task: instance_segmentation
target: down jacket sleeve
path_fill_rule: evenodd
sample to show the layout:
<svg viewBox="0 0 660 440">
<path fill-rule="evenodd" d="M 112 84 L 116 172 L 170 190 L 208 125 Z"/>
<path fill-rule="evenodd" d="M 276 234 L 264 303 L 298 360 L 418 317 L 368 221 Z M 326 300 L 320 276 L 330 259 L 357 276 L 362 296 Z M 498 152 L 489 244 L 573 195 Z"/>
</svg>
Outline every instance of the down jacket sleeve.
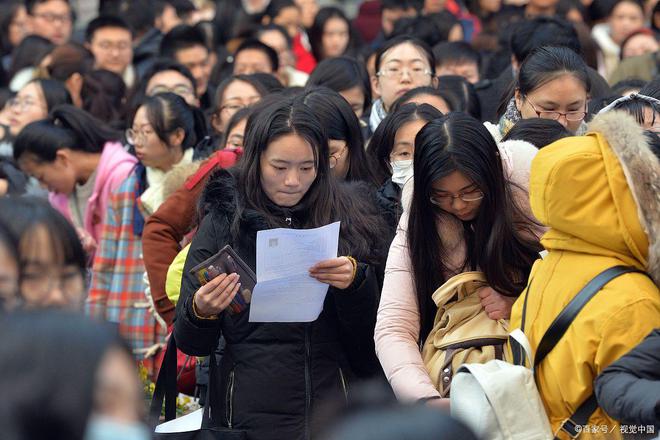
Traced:
<svg viewBox="0 0 660 440">
<path fill-rule="evenodd" d="M 627 424 L 636 425 L 655 425 L 656 429 L 660 429 L 660 329 L 656 329 L 641 343 L 635 348 L 605 369 L 595 381 L 595 391 L 599 404 L 604 411 L 613 418 Z"/>
<path fill-rule="evenodd" d="M 419 337 L 420 321 L 407 242 L 407 235 L 402 226 L 408 220 L 405 212 L 391 246 L 386 265 L 384 282 L 375 331 L 375 340 L 376 352 L 386 376 L 398 398 L 405 401 L 412 401 L 428 398 L 440 397 L 425 368 L 417 341 Z"/>
</svg>

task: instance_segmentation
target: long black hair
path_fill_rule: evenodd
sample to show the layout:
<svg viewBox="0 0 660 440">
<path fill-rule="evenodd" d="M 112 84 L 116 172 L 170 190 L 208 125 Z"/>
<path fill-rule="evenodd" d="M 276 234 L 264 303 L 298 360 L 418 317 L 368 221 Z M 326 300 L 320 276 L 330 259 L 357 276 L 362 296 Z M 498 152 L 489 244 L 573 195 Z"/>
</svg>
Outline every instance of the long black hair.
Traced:
<svg viewBox="0 0 660 440">
<path fill-rule="evenodd" d="M 394 141 L 397 131 L 406 123 L 417 120 L 423 120 L 428 122 L 438 118 L 442 117 L 442 113 L 434 107 L 428 104 L 420 104 L 411 103 L 402 105 L 392 112 L 383 120 L 374 133 L 370 141 L 367 152 L 372 168 L 376 174 L 378 182 L 381 186 L 392 174 L 390 167 L 390 154 L 394 146 Z"/>
<path fill-rule="evenodd" d="M 466 259 L 463 264 L 463 270 L 483 270 L 490 287 L 505 295 L 516 296 L 524 289 L 532 264 L 541 249 L 539 242 L 526 237 L 533 235 L 531 228 L 533 221 L 525 222 L 526 217 L 516 203 L 512 195 L 511 187 L 506 178 L 497 145 L 485 127 L 476 119 L 461 113 L 451 113 L 427 124 L 416 137 L 414 165 L 414 188 L 408 226 L 408 243 L 421 323 L 421 341 L 425 338 L 432 326 L 435 306 L 431 298 L 434 291 L 446 281 L 445 275 L 454 271 L 446 263 L 448 255 L 436 224 L 438 216 L 448 215 L 434 206 L 430 201 L 433 183 L 457 170 L 474 182 L 484 194 L 477 216 L 473 221 L 463 223 L 466 248 Z"/>
<path fill-rule="evenodd" d="M 61 82 L 50 79 L 34 79 L 27 83 L 30 84 L 35 84 L 40 88 L 46 104 L 47 112 L 62 104 L 72 104 L 72 99 L 68 90 Z"/>
<path fill-rule="evenodd" d="M 337 92 L 345 91 L 358 86 L 362 91 L 364 95 L 364 99 L 363 112 L 366 113 L 371 108 L 372 92 L 368 73 L 363 64 L 352 58 L 345 56 L 326 59 L 319 63 L 311 74 L 307 82 L 307 86 L 325 86 Z"/>
<path fill-rule="evenodd" d="M 182 150 L 192 148 L 207 136 L 208 132 L 204 115 L 201 110 L 189 106 L 182 97 L 170 92 L 160 93 L 150 97 L 146 97 L 141 107 L 145 109 L 147 118 L 154 130 L 154 132 L 160 140 L 169 146 L 169 136 L 178 129 L 182 129 L 185 134 L 181 147 Z"/>
<path fill-rule="evenodd" d="M 338 140 L 346 142 L 349 155 L 349 161 L 348 172 L 346 176 L 346 181 L 362 181 L 377 186 L 377 179 L 368 162 L 364 148 L 364 142 L 358 118 L 346 100 L 336 92 L 326 87 L 311 87 L 306 91 L 304 101 L 315 113 L 326 130 L 329 140 Z"/>
<path fill-rule="evenodd" d="M 246 209 L 254 210 L 264 217 L 270 227 L 288 227 L 284 219 L 278 216 L 276 210 L 263 189 L 261 178 L 261 156 L 273 141 L 284 135 L 297 134 L 312 146 L 315 163 L 316 178 L 296 208 L 303 211 L 300 227 L 311 228 L 323 226 L 336 221 L 341 221 L 341 228 L 339 249 L 340 255 L 353 255 L 361 261 L 380 263 L 384 249 L 382 237 L 385 226 L 373 202 L 374 198 L 364 195 L 370 192 L 368 187 L 350 189 L 333 178 L 329 165 L 329 153 L 327 132 L 313 110 L 305 101 L 306 95 L 281 95 L 270 96 L 256 106 L 247 123 L 241 167 L 237 177 L 238 204 L 232 227 L 233 236 L 237 236 Z"/>
<path fill-rule="evenodd" d="M 332 18 L 336 18 L 340 19 L 346 23 L 348 29 L 349 37 L 348 43 L 343 55 L 348 53 L 353 54 L 359 45 L 357 34 L 343 11 L 335 6 L 328 6 L 320 9 L 316 15 L 313 24 L 308 33 L 313 56 L 319 62 L 327 58 L 323 52 L 323 36 L 327 22 Z"/>
<path fill-rule="evenodd" d="M 66 104 L 55 107 L 46 119 L 29 123 L 18 135 L 14 144 L 14 157 L 17 161 L 24 153 L 31 153 L 42 161 L 51 162 L 55 160 L 57 151 L 63 148 L 90 153 L 101 153 L 106 143 L 120 139 L 120 134 L 86 112 L 71 105 Z"/>
</svg>

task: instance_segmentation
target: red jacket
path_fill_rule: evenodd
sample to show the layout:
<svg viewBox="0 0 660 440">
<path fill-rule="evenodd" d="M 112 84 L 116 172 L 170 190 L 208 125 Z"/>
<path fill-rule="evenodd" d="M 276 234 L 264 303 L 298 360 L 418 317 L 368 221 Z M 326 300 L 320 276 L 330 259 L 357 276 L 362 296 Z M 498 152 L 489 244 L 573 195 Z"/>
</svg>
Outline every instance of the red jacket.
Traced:
<svg viewBox="0 0 660 440">
<path fill-rule="evenodd" d="M 219 168 L 227 168 L 233 166 L 241 156 L 242 150 L 233 151 L 225 150 L 219 150 L 202 164 L 196 173 L 187 179 L 184 185 L 170 196 L 147 220 L 144 229 L 142 239 L 144 265 L 148 275 L 152 295 L 157 312 L 161 315 L 168 325 L 172 324 L 175 313 L 174 306 L 167 296 L 165 286 L 168 268 L 181 249 L 180 244 L 186 234 L 192 231 L 195 224 L 197 202 L 210 175 Z"/>
</svg>

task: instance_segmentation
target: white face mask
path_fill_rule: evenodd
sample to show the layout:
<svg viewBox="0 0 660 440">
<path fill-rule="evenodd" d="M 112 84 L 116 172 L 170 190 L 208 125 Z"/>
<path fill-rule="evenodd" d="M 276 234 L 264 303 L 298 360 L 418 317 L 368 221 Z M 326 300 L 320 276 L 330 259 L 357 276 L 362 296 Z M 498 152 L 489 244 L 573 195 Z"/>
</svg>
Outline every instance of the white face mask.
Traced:
<svg viewBox="0 0 660 440">
<path fill-rule="evenodd" d="M 407 181 L 413 176 L 413 160 L 400 160 L 402 161 L 390 162 L 393 171 L 392 178 L 392 182 L 398 185 L 402 188 Z"/>
</svg>

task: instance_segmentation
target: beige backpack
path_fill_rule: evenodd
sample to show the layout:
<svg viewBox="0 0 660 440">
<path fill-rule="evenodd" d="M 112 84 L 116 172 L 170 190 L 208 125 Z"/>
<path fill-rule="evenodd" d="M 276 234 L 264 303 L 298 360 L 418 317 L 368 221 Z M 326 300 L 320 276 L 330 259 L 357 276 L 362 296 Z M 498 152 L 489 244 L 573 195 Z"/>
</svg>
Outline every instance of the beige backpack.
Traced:
<svg viewBox="0 0 660 440">
<path fill-rule="evenodd" d="M 463 363 L 484 363 L 493 359 L 504 359 L 504 347 L 508 339 L 508 321 L 504 320 L 495 321 L 489 318 L 481 305 L 477 290 L 488 285 L 482 272 L 465 272 L 453 277 L 434 292 L 432 298 L 438 308 L 433 328 L 424 344 L 422 354 L 425 366 L 434 384 L 443 397 L 449 397 L 451 381 L 454 374 Z"/>
</svg>

